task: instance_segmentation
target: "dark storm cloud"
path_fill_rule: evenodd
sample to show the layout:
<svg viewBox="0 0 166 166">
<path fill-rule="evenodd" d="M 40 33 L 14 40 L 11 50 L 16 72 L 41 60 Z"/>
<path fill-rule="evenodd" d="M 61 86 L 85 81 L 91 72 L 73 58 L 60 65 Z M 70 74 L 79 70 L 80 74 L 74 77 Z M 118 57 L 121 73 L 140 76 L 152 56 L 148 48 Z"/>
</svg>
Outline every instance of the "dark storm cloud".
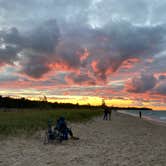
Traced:
<svg viewBox="0 0 166 166">
<path fill-rule="evenodd" d="M 80 68 L 81 66 L 80 61 L 80 57 L 83 52 L 83 50 L 80 45 L 76 42 L 71 40 L 72 41 L 67 41 L 67 39 L 62 41 L 61 42 L 57 47 L 56 52 L 56 58 L 57 60 L 62 62 L 66 64 L 68 66 L 74 68 Z"/>
<path fill-rule="evenodd" d="M 5 31 L 3 29 L 0 33 L 0 35 L 4 41 L 4 42 L 8 44 L 9 42 L 9 44 L 13 44 L 17 46 L 18 46 L 22 45 L 24 41 L 17 28 L 15 27 L 13 27 Z"/>
<path fill-rule="evenodd" d="M 160 56 L 156 55 L 156 57 L 154 57 L 153 62 L 148 65 L 147 67 L 148 73 L 149 71 L 154 73 L 157 72 L 155 73 L 160 72 L 166 72 L 166 64 L 165 66 L 166 62 L 166 55 L 165 52 L 163 56 L 158 55 Z"/>
<path fill-rule="evenodd" d="M 98 63 L 97 61 L 96 68 L 97 68 L 96 72 L 99 77 L 104 80 L 107 78 L 107 71 L 110 70 L 114 72 L 119 68 L 123 61 L 132 58 L 146 59 L 147 58 L 155 55 L 159 53 L 165 49 L 164 44 L 166 43 L 165 36 L 165 30 L 164 25 L 152 26 L 137 26 L 125 21 L 121 20 L 122 21 L 115 22 L 111 22 L 106 26 L 101 29 L 99 29 L 96 35 L 97 36 L 98 34 L 98 41 L 93 41 L 94 45 L 91 44 L 89 47 L 91 54 L 94 55 L 94 60 L 97 59 Z"/>
<path fill-rule="evenodd" d="M 25 34 L 20 34 L 16 28 L 12 28 L 9 32 L 3 35 L 4 43 L 6 43 L 14 46 L 18 49 L 22 48 L 22 53 L 26 60 L 27 64 L 25 63 L 23 57 L 19 63 L 24 64 L 23 71 L 29 75 L 32 71 L 42 74 L 37 74 L 39 77 L 43 74 L 49 71 L 49 67 L 44 64 L 47 64 L 52 60 L 63 61 L 69 66 L 75 68 L 86 67 L 90 68 L 93 61 L 97 60 L 96 65 L 96 70 L 93 71 L 95 76 L 102 80 L 106 80 L 108 76 L 107 74 L 115 71 L 119 68 L 123 61 L 135 57 L 142 59 L 149 57 L 161 52 L 165 43 L 165 35 L 164 37 L 165 30 L 163 25 L 153 26 L 141 26 L 143 27 L 132 25 L 131 23 L 121 20 L 117 22 L 111 22 L 107 25 L 101 28 L 95 29 L 85 25 L 81 27 L 73 24 L 72 29 L 69 27 L 62 29 L 62 34 L 60 38 L 60 33 L 55 20 L 50 20 L 39 26 L 32 31 L 28 32 Z M 91 55 L 86 61 L 86 65 L 82 66 L 80 59 L 80 57 L 84 52 L 84 48 L 87 48 Z M 39 66 L 35 70 L 34 62 L 40 62 Z M 30 50 L 32 56 L 28 55 L 28 50 Z M 31 74 L 34 78 L 35 74 Z M 43 60 L 38 60 L 39 57 Z M 55 46 L 57 48 L 55 53 Z M 49 55 L 51 54 L 55 54 L 57 55 Z M 18 52 L 14 53 L 17 54 Z"/>
<path fill-rule="evenodd" d="M 81 71 L 84 67 L 84 76 L 88 71 L 94 77 L 102 81 L 106 81 L 110 77 L 111 73 L 116 72 L 125 60 L 134 58 L 143 59 L 159 54 L 164 50 L 166 29 L 164 19 L 159 23 L 156 24 L 151 18 L 155 11 L 159 11 L 161 5 L 157 5 L 155 1 L 153 1 L 156 7 L 147 0 L 135 0 L 137 1 L 128 0 L 123 3 L 115 0 L 97 1 L 87 1 L 89 0 L 81 1 L 68 0 L 57 1 L 47 0 L 49 1 L 35 0 L 31 0 L 27 1 L 21 0 L 6 1 L 0 0 L 0 8 L 3 9 L 2 16 L 6 17 L 6 20 L 2 19 L 5 25 L 11 27 L 12 22 L 16 27 L 4 31 L 4 35 L 0 34 L 0 37 L 6 45 L 5 49 L 0 48 L 1 63 L 11 63 L 17 60 L 22 67 L 21 72 L 38 79 L 51 70 L 49 66 L 50 63 L 60 63 Z M 81 61 L 81 57 L 85 51 L 85 47 L 89 52 L 90 56 Z M 157 69 L 160 70 L 160 66 L 157 62 L 154 68 L 151 64 L 152 71 Z M 160 15 L 160 11 L 154 15 Z M 59 21 L 56 22 L 54 18 Z"/>
<path fill-rule="evenodd" d="M 6 45 L 5 48 L 0 48 L 0 64 L 3 64 L 1 65 L 6 64 L 13 64 L 13 61 L 17 59 L 18 48 L 17 50 L 17 48 L 10 45 Z"/>
<path fill-rule="evenodd" d="M 16 28 L 12 28 L 12 29 L 8 31 L 0 30 L 0 63 L 3 64 L 7 63 L 8 64 L 13 64 L 13 61 L 17 59 L 17 54 L 20 50 L 20 49 L 17 44 L 18 40 L 19 41 L 17 33 L 18 33 Z"/>
<path fill-rule="evenodd" d="M 20 34 L 19 30 L 18 29 L 14 27 L 9 29 L 9 30 L 4 31 L 4 30 L 0 32 L 0 36 L 2 39 L 4 44 L 10 44 L 15 46 L 20 47 L 23 49 L 31 49 L 35 51 L 47 53 L 53 53 L 54 51 L 55 45 L 57 44 L 59 36 L 59 30 L 57 24 L 55 20 L 48 20 L 36 28 L 30 31 L 24 32 L 24 34 Z"/>
<path fill-rule="evenodd" d="M 166 79 L 166 75 L 160 75 L 159 78 L 159 80 L 165 80 Z"/>
<path fill-rule="evenodd" d="M 49 20 L 37 28 L 29 34 L 26 37 L 27 43 L 25 43 L 25 47 L 28 48 L 28 47 L 38 52 L 45 53 L 53 53 L 55 50 L 55 46 L 57 45 L 59 37 L 59 30 L 57 24 L 55 20 Z"/>
<path fill-rule="evenodd" d="M 1 31 L 0 36 L 1 40 L 2 38 L 1 45 L 5 45 L 5 48 L 0 48 L 0 59 L 1 63 L 13 63 L 14 61 L 18 61 L 22 66 L 22 72 L 26 74 L 35 78 L 39 78 L 40 77 L 45 73 L 49 71 L 48 63 L 52 60 L 50 54 L 54 54 L 56 45 L 57 45 L 60 34 L 59 31 L 57 24 L 55 20 L 49 20 L 40 26 L 29 32 L 23 33 L 25 34 L 20 34 L 19 32 L 16 28 L 12 28 L 7 31 Z"/>
<path fill-rule="evenodd" d="M 23 57 L 20 61 L 20 64 L 22 64 L 22 72 L 26 73 L 26 74 L 35 78 L 39 78 L 44 74 L 51 70 L 50 69 L 48 65 L 50 63 L 53 61 L 53 58 L 51 54 L 53 54 L 55 53 L 55 49 L 57 45 L 60 34 L 59 35 L 59 30 L 58 28 L 55 20 L 49 20 L 36 29 L 30 33 L 28 37 L 26 36 L 27 43 L 24 43 Z M 31 50 L 33 51 L 29 51 L 30 50 Z M 25 60 L 24 58 L 25 56 Z"/>
<path fill-rule="evenodd" d="M 34 55 L 29 57 L 27 61 L 24 61 L 24 60 L 20 62 L 22 66 L 22 68 L 21 72 L 26 74 L 34 78 L 40 78 L 41 76 L 49 71 L 50 71 L 50 69 L 47 63 L 48 63 L 48 59 L 43 56 L 35 54 Z"/>
<path fill-rule="evenodd" d="M 70 74 L 67 76 L 66 75 L 66 80 L 69 84 L 71 83 L 74 84 L 72 83 L 77 84 L 84 84 L 91 85 L 95 85 L 95 81 L 86 74 L 81 73 L 79 74 L 72 73 Z"/>
<path fill-rule="evenodd" d="M 125 60 L 132 58 L 137 58 L 144 59 L 155 55 L 163 50 L 164 50 L 165 38 L 165 30 L 164 25 L 148 26 L 138 26 L 131 23 L 127 21 L 121 20 L 116 21 L 112 21 L 103 27 L 95 29 L 87 25 L 80 24 L 72 24 L 67 25 L 62 28 L 62 33 L 63 31 L 61 42 L 57 47 L 57 54 L 60 55 L 60 58 L 71 66 L 79 68 L 79 67 L 83 67 L 80 61 L 80 55 L 77 54 L 77 52 L 83 52 L 82 49 L 87 48 L 91 56 L 89 56 L 84 64 L 86 68 L 92 71 L 96 77 L 104 81 L 108 78 L 108 73 L 112 73 L 117 71 L 117 70 Z M 95 64 L 96 71 L 93 67 L 91 70 L 91 64 L 96 60 L 96 66 Z"/>
<path fill-rule="evenodd" d="M 163 95 L 166 95 L 166 80 L 165 80 L 161 82 L 156 86 L 156 88 L 154 90 L 155 93 Z"/>
<path fill-rule="evenodd" d="M 151 74 L 142 74 L 139 76 L 134 77 L 131 81 L 127 86 L 128 86 L 127 91 L 130 92 L 139 93 L 143 93 L 154 88 L 157 83 L 157 79 Z"/>
<path fill-rule="evenodd" d="M 117 23 L 115 23 L 111 28 L 110 26 L 111 33 L 110 31 L 110 36 L 113 42 L 112 45 L 113 48 L 119 50 L 122 56 L 128 57 L 133 56 L 149 56 L 154 55 L 159 52 L 162 51 L 163 47 L 163 45 L 165 42 L 165 37 L 163 36 L 165 33 L 166 32 L 164 27 L 166 27 L 164 25 L 145 27 L 147 26 L 138 27 L 140 26 L 135 26 L 127 22 L 122 22 L 124 21 Z"/>
</svg>

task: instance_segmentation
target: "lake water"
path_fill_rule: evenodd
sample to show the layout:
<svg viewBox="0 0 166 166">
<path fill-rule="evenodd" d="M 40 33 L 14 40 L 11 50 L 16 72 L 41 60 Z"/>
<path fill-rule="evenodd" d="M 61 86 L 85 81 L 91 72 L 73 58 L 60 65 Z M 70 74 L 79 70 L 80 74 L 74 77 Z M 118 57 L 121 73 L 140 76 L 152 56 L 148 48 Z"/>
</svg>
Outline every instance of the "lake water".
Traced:
<svg viewBox="0 0 166 166">
<path fill-rule="evenodd" d="M 145 110 L 141 110 L 143 120 L 144 119 L 145 119 L 157 122 L 164 123 L 166 124 L 166 111 L 157 111 Z M 132 116 L 139 117 L 139 110 L 120 110 L 122 111 L 117 111 L 119 112 L 131 115 Z"/>
</svg>

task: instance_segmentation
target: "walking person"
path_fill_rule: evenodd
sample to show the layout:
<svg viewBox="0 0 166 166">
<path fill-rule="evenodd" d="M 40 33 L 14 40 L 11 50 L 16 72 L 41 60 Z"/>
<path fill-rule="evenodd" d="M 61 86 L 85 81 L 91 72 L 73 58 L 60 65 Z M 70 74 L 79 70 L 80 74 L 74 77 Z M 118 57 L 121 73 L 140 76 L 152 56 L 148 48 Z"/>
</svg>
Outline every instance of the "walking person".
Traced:
<svg viewBox="0 0 166 166">
<path fill-rule="evenodd" d="M 107 112 L 109 121 L 110 119 L 111 121 L 112 109 L 113 108 L 107 108 L 108 109 Z"/>
<path fill-rule="evenodd" d="M 106 106 L 104 106 L 104 113 L 103 120 L 107 120 L 108 115 L 108 111 Z"/>
<path fill-rule="evenodd" d="M 142 117 L 142 113 L 140 109 L 139 114 L 140 120 Z"/>
<path fill-rule="evenodd" d="M 107 108 L 107 105 L 105 103 L 104 98 L 102 101 L 102 107 L 104 110 L 103 120 L 110 120 L 111 118 L 111 111 L 110 111 L 108 106 Z"/>
</svg>

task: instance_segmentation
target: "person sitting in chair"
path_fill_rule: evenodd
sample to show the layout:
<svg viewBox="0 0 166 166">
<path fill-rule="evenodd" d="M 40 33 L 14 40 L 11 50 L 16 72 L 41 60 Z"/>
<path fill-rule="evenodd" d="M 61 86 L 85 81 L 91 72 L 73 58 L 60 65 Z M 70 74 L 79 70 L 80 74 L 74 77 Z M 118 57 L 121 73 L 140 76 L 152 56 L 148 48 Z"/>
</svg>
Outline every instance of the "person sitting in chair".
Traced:
<svg viewBox="0 0 166 166">
<path fill-rule="evenodd" d="M 63 138 L 64 140 L 68 140 L 68 136 L 69 134 L 71 138 L 74 139 L 80 139 L 78 138 L 73 136 L 73 133 L 71 129 L 67 127 L 67 124 L 64 117 L 60 117 L 57 121 L 55 128 L 56 129 L 63 134 Z"/>
</svg>

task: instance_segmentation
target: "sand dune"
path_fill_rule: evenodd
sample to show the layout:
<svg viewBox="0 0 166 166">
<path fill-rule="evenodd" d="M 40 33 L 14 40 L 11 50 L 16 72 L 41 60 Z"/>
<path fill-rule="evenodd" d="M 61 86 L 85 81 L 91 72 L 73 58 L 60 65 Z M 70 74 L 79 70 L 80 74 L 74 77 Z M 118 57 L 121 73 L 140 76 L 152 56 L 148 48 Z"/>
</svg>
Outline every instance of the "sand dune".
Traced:
<svg viewBox="0 0 166 166">
<path fill-rule="evenodd" d="M 36 134 L 30 138 L 20 137 L 22 138 L 9 138 L 6 140 L 0 140 L 0 166 L 69 166 L 166 166 L 166 127 L 153 124 L 127 115 L 117 114 L 116 116 L 114 113 L 111 121 L 103 121 L 101 117 L 96 118 L 86 123 L 81 123 L 69 124 L 72 128 L 75 135 L 80 137 L 80 140 L 70 140 L 59 143 L 44 145 L 43 144 L 41 136 L 43 135 L 43 131 Z"/>
</svg>

